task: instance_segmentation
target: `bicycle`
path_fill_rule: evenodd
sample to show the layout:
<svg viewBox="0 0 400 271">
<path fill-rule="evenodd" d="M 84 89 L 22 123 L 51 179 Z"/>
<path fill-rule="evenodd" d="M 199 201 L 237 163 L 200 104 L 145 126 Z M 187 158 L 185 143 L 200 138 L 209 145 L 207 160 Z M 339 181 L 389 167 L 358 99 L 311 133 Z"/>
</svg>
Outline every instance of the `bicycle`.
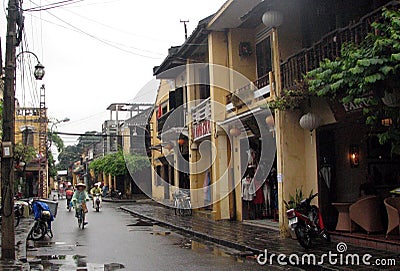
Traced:
<svg viewBox="0 0 400 271">
<path fill-rule="evenodd" d="M 192 214 L 192 207 L 190 199 L 190 195 L 179 190 L 175 193 L 174 194 L 174 205 L 175 215 L 187 216 L 191 216 Z"/>
<path fill-rule="evenodd" d="M 83 207 L 82 208 L 82 204 L 80 204 L 76 206 L 76 212 L 78 223 L 78 227 L 82 229 L 83 230 L 86 224 L 85 222 L 85 218 L 86 214 Z"/>
</svg>

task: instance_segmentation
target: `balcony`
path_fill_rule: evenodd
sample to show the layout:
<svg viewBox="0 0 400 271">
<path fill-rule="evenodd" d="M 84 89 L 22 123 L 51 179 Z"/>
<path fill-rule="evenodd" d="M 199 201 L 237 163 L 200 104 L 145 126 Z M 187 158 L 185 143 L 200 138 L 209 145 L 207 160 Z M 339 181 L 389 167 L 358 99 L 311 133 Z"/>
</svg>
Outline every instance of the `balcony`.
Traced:
<svg viewBox="0 0 400 271">
<path fill-rule="evenodd" d="M 361 43 L 369 33 L 374 31 L 370 24 L 381 17 L 382 7 L 362 17 L 358 23 L 349 25 L 349 26 L 335 30 L 327 34 L 310 48 L 305 49 L 288 58 L 286 61 L 281 64 L 282 86 L 283 89 L 291 89 L 296 88 L 296 82 L 299 82 L 303 80 L 303 76 L 308 72 L 318 67 L 320 62 L 325 59 L 333 60 L 341 55 L 341 48 L 343 44 L 351 42 L 357 44 Z M 388 5 L 399 5 L 392 2 Z"/>
<path fill-rule="evenodd" d="M 267 98 L 274 95 L 272 92 L 272 88 L 271 84 L 273 81 L 273 74 L 274 73 L 270 72 L 259 78 L 255 81 L 244 86 L 238 89 L 233 93 L 227 95 L 227 111 L 231 111 L 236 108 L 240 109 L 245 105 L 250 105 L 254 103 Z"/>
<path fill-rule="evenodd" d="M 202 121 L 211 119 L 211 98 L 208 98 L 204 100 L 192 109 L 191 114 L 192 112 L 192 121 L 195 123 L 199 123 Z"/>
</svg>

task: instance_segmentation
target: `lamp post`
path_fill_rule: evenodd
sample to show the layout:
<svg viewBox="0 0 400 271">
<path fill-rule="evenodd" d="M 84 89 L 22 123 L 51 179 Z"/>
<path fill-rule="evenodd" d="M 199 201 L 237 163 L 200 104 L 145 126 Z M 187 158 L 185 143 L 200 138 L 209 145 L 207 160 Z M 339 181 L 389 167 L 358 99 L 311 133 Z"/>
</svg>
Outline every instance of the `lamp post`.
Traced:
<svg viewBox="0 0 400 271">
<path fill-rule="evenodd" d="M 15 260 L 15 241 L 14 218 L 13 203 L 14 205 L 14 163 L 13 150 L 15 143 L 15 80 L 16 58 L 16 48 L 19 44 L 18 40 L 20 37 L 17 33 L 17 21 L 20 25 L 21 8 L 19 5 L 20 1 L 16 0 L 9 0 L 8 5 L 7 27 L 6 46 L 5 72 L 4 81 L 3 110 L 3 122 L 2 126 L 3 130 L 2 143 L 1 183 L 1 192 L 2 196 L 1 201 L 3 207 L 2 212 L 1 234 L 2 238 L 1 251 L 2 253 L 1 258 L 4 260 Z M 39 61 L 35 68 L 35 78 L 40 81 L 44 75 L 44 68 Z"/>
</svg>

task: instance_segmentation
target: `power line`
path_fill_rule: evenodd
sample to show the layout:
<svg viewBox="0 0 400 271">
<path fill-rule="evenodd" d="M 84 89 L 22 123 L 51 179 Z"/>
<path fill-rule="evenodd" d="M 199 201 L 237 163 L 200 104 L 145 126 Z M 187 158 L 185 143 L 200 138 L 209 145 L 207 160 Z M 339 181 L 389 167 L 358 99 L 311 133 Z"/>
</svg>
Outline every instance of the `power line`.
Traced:
<svg viewBox="0 0 400 271">
<path fill-rule="evenodd" d="M 134 52 L 125 49 L 113 44 L 112 43 L 105 40 L 87 32 L 79 28 L 64 20 L 47 10 L 46 12 L 53 17 L 67 25 L 72 28 L 76 31 L 91 38 L 111 47 L 119 50 L 133 55 L 151 59 L 159 60 L 162 58 L 158 57 L 154 57 Z M 37 5 L 35 2 L 31 1 L 33 4 Z"/>
<path fill-rule="evenodd" d="M 23 10 L 24 11 L 32 12 L 41 11 L 45 11 L 47 10 L 56 8 L 77 3 L 84 1 L 85 0 L 64 0 L 66 1 L 56 2 L 58 3 L 53 3 L 41 6 L 41 5 L 39 6 Z"/>
</svg>

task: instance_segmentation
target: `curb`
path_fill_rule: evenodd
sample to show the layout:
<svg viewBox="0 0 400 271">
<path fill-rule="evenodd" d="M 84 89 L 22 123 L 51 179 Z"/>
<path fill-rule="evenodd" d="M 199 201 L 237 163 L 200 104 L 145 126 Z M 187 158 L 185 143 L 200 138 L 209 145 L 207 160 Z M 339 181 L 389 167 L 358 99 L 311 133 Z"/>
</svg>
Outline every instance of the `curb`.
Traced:
<svg viewBox="0 0 400 271">
<path fill-rule="evenodd" d="M 212 242 L 219 245 L 230 248 L 243 251 L 249 251 L 257 255 L 263 254 L 265 251 L 260 249 L 249 246 L 242 245 L 237 243 L 219 238 L 187 228 L 175 225 L 175 224 L 165 221 L 149 216 L 143 214 L 130 209 L 123 206 L 118 208 L 126 212 L 144 219 L 152 221 L 176 230 L 193 236 L 197 238 Z M 341 270 L 335 268 L 323 266 L 319 266 L 319 271 L 336 271 Z M 272 251 L 268 253 L 273 253 L 278 256 L 281 253 L 278 251 Z M 292 266 L 300 269 L 301 270 L 307 270 L 300 266 Z M 313 268 L 309 270 L 314 270 Z"/>
<path fill-rule="evenodd" d="M 103 203 L 104 202 L 119 203 L 136 203 L 137 201 L 133 199 L 131 200 L 126 200 L 122 199 L 122 200 L 117 199 L 113 200 L 115 199 L 106 198 L 102 198 Z"/>
<path fill-rule="evenodd" d="M 198 231 L 192 230 L 188 228 L 181 227 L 171 223 L 142 214 L 129 209 L 122 206 L 122 207 L 119 208 L 124 211 L 145 219 L 159 223 L 163 225 L 185 233 L 204 240 L 213 242 L 220 245 L 235 249 L 246 251 L 250 251 L 256 254 L 260 254 L 264 252 L 263 251 L 256 248 L 254 248 L 247 246 L 241 245 L 233 242 L 218 238 L 212 236 Z"/>
</svg>

